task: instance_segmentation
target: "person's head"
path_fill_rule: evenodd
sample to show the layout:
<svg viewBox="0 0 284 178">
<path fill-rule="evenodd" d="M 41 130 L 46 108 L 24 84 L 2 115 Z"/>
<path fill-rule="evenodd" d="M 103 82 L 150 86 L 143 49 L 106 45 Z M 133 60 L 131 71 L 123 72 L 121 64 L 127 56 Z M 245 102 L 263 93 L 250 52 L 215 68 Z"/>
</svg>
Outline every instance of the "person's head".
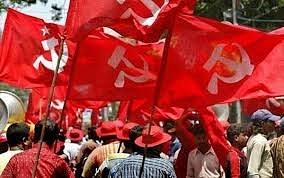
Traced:
<svg viewBox="0 0 284 178">
<path fill-rule="evenodd" d="M 150 155 L 152 154 L 156 156 L 160 154 L 162 150 L 162 145 L 167 142 L 170 141 L 171 137 L 170 135 L 164 132 L 163 131 L 160 127 L 156 126 L 151 126 L 150 134 L 149 132 L 149 128 L 147 128 L 142 131 L 142 135 L 138 137 L 135 141 L 135 144 L 142 148 L 145 148 L 147 144 L 148 154 L 146 155 Z"/>
<path fill-rule="evenodd" d="M 142 132 L 144 128 L 145 127 L 141 125 L 137 125 L 130 129 L 129 134 L 130 141 L 133 145 L 133 152 L 139 152 L 141 151 L 141 147 L 140 147 L 135 144 L 135 140 L 140 136 L 141 136 Z"/>
<path fill-rule="evenodd" d="M 132 122 L 128 122 L 123 125 L 123 127 L 117 129 L 117 138 L 124 143 L 126 153 L 127 152 L 132 152 L 132 150 L 134 143 L 135 142 L 131 141 L 129 136 L 130 134 L 130 130 L 134 127 L 138 125 L 137 123 Z"/>
<path fill-rule="evenodd" d="M 88 139 L 91 139 L 95 141 L 100 139 L 99 138 L 96 132 L 97 126 L 91 126 L 93 127 L 89 127 L 87 131 Z"/>
<path fill-rule="evenodd" d="M 266 134 L 267 134 L 275 130 L 275 122 L 279 120 L 280 120 L 280 116 L 273 115 L 271 112 L 265 109 L 260 109 L 256 111 L 251 115 L 252 126 L 252 130 L 253 134 L 261 133 Z"/>
<path fill-rule="evenodd" d="M 232 146 L 239 147 L 237 148 L 241 149 L 246 146 L 247 138 L 248 140 L 246 128 L 242 126 L 239 124 L 232 124 L 227 130 L 227 138 L 229 142 L 230 142 Z"/>
<path fill-rule="evenodd" d="M 277 135 L 279 136 L 284 135 L 284 117 L 282 117 L 279 124 L 278 131 Z"/>
<path fill-rule="evenodd" d="M 82 140 L 84 136 L 84 132 L 83 130 L 71 127 L 69 128 L 68 129 L 66 133 L 66 138 L 70 140 L 72 144 L 73 143 L 80 143 Z"/>
<path fill-rule="evenodd" d="M 52 146 L 54 142 L 57 138 L 59 132 L 59 128 L 56 122 L 55 121 L 48 118 L 46 121 L 45 134 L 44 132 L 43 142 L 44 142 L 49 146 L 51 147 Z M 38 121 L 35 126 L 34 141 L 36 143 L 40 140 L 41 134 L 42 129 L 45 122 L 45 119 L 41 119 L 43 120 Z"/>
<path fill-rule="evenodd" d="M 197 145 L 198 150 L 199 150 L 203 153 L 207 152 L 210 147 L 211 147 L 211 145 L 209 141 L 208 136 L 206 132 L 201 124 L 196 124 L 192 126 L 191 131 L 194 136 L 196 145 Z"/>
<path fill-rule="evenodd" d="M 172 140 L 174 140 L 176 137 L 176 125 L 175 121 L 171 120 L 166 120 L 163 124 L 163 129 L 165 133 L 167 133 L 172 136 Z"/>
<path fill-rule="evenodd" d="M 29 140 L 29 133 L 30 129 L 28 125 L 24 123 L 12 123 L 8 128 L 6 134 L 7 140 L 10 148 L 16 146 L 20 148 L 18 149 L 24 149 L 25 142 Z"/>
<path fill-rule="evenodd" d="M 8 145 L 6 136 L 0 131 L 0 154 L 5 152 L 8 151 L 9 146 Z"/>
<path fill-rule="evenodd" d="M 96 133 L 98 136 L 103 142 L 103 144 L 106 144 L 115 140 L 117 140 L 116 132 L 117 130 L 117 124 L 113 121 L 105 121 L 103 122 L 102 122 L 101 126 L 96 129 Z"/>
</svg>

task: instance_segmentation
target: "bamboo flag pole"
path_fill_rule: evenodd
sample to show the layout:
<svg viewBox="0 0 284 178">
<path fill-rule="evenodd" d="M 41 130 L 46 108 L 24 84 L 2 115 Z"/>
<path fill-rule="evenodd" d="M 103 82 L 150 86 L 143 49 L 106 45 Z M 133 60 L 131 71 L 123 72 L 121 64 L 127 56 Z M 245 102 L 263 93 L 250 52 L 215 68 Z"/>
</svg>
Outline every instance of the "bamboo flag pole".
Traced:
<svg viewBox="0 0 284 178">
<path fill-rule="evenodd" d="M 149 127 L 147 135 L 146 144 L 145 143 L 144 153 L 143 157 L 142 164 L 139 174 L 139 178 L 142 178 L 143 169 L 144 169 L 145 160 L 147 153 L 148 144 L 149 136 L 151 132 L 151 127 L 153 124 L 153 118 L 155 110 L 155 106 L 158 104 L 158 100 L 160 96 L 160 92 L 164 74 L 165 73 L 165 69 L 167 65 L 168 53 L 171 43 L 171 39 L 173 30 L 172 31 L 175 19 L 175 15 L 173 15 L 170 21 L 170 28 L 168 28 L 168 33 L 166 39 L 162 56 L 162 59 L 159 73 L 157 79 L 156 85 L 154 93 L 153 103 L 151 109 L 151 115 L 149 121 Z"/>
<path fill-rule="evenodd" d="M 131 116 L 131 112 L 133 105 L 134 100 L 133 102 L 133 100 L 129 100 L 128 107 L 127 108 L 126 119 L 126 123 L 130 121 L 129 120 Z"/>
<path fill-rule="evenodd" d="M 44 118 L 44 122 L 42 127 L 41 134 L 39 142 L 39 145 L 35 159 L 35 161 L 32 174 L 32 178 L 35 178 L 40 154 L 43 142 L 44 134 L 45 136 L 45 131 L 47 123 L 47 119 L 50 111 L 50 107 L 53 96 L 54 91 L 56 84 L 57 77 L 58 75 L 58 71 L 59 67 L 63 52 L 63 46 L 65 41 L 65 37 L 61 37 L 60 46 L 59 52 L 58 59 L 56 66 L 56 69 L 55 69 L 53 78 L 50 91 L 49 94 L 48 102 L 45 115 Z"/>
<path fill-rule="evenodd" d="M 66 94 L 62 110 L 60 113 L 59 126 L 60 130 L 61 129 L 63 120 L 64 118 L 64 113 L 66 109 L 66 105 L 68 100 L 69 100 L 70 93 L 72 81 L 73 75 L 74 77 L 74 72 L 73 72 L 75 67 L 76 61 L 77 63 L 78 54 L 80 47 L 80 42 L 78 42 L 76 46 L 75 52 L 74 55 L 72 62 L 71 70 L 69 79 L 66 91 Z M 57 147 L 58 140 L 56 140 L 54 147 L 54 151 L 56 151 L 56 147 Z"/>
<path fill-rule="evenodd" d="M 41 119 L 42 115 L 42 101 L 43 103 L 42 98 L 40 98 L 39 105 L 39 121 Z"/>
</svg>

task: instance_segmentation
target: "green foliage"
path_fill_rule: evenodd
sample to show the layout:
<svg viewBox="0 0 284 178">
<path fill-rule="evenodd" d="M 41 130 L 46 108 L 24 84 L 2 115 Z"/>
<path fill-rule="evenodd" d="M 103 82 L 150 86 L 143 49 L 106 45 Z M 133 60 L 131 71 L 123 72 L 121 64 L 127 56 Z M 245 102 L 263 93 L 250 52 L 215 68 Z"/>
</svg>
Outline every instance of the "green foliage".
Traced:
<svg viewBox="0 0 284 178">
<path fill-rule="evenodd" d="M 269 31 L 280 27 L 284 26 L 284 0 L 236 0 L 236 4 L 237 20 L 238 24 L 249 26 L 263 30 Z M 232 0 L 199 0 L 195 12 L 196 15 L 204 16 L 220 20 L 228 20 L 232 21 Z M 223 16 L 225 12 L 227 15 Z"/>
</svg>

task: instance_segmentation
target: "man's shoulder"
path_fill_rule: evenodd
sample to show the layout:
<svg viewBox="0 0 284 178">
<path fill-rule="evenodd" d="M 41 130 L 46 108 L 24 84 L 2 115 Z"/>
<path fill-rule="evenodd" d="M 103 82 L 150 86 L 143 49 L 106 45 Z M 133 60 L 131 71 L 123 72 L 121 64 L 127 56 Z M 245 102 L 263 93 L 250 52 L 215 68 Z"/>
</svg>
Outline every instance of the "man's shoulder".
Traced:
<svg viewBox="0 0 284 178">
<path fill-rule="evenodd" d="M 252 136 L 251 141 L 253 144 L 257 143 L 261 144 L 262 143 L 267 143 L 267 140 L 264 135 L 260 134 L 257 134 Z"/>
<path fill-rule="evenodd" d="M 192 150 L 189 152 L 189 155 L 191 156 L 195 155 L 198 149 L 196 148 Z"/>
</svg>

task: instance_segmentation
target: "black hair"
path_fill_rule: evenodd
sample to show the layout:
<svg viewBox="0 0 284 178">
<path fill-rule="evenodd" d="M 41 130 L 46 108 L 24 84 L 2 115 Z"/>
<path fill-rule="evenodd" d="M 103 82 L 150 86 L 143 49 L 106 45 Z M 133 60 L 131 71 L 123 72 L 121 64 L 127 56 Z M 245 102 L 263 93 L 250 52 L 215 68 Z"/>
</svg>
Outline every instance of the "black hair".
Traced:
<svg viewBox="0 0 284 178">
<path fill-rule="evenodd" d="M 43 141 L 44 142 L 49 146 L 53 146 L 52 145 L 57 138 L 59 132 L 59 128 L 55 121 L 48 118 L 46 122 L 47 122 L 46 124 L 44 136 Z M 39 121 L 38 121 L 35 126 L 34 141 L 34 142 L 38 142 L 40 139 L 42 128 L 44 124 L 45 120 L 43 119 Z"/>
<path fill-rule="evenodd" d="M 136 125 L 138 126 L 134 126 L 131 130 L 130 128 L 129 134 L 130 142 L 132 142 L 133 146 L 133 151 L 136 152 L 143 152 L 143 148 L 140 147 L 135 144 L 135 140 L 140 136 L 142 135 L 142 132 L 144 128 L 144 126 L 140 125 Z"/>
<path fill-rule="evenodd" d="M 239 136 L 241 133 L 245 133 L 247 132 L 245 126 L 243 126 L 240 124 L 231 124 L 229 128 L 227 130 L 227 137 L 228 141 L 232 144 L 235 143 L 235 136 Z"/>
<path fill-rule="evenodd" d="M 6 135 L 9 146 L 10 147 L 16 146 L 23 143 L 23 142 L 29 138 L 29 131 L 30 129 L 28 125 L 24 123 L 14 123 L 10 125 L 7 130 Z"/>
<path fill-rule="evenodd" d="M 165 132 L 166 130 L 166 132 L 171 129 L 174 128 L 175 128 L 175 121 L 171 120 L 166 120 L 165 122 L 164 120 L 163 128 Z"/>
<path fill-rule="evenodd" d="M 252 122 L 252 134 L 264 133 L 263 132 L 263 125 L 264 121 L 260 120 L 256 120 Z"/>
<path fill-rule="evenodd" d="M 142 132 L 144 128 L 144 126 L 140 125 L 136 125 L 138 126 L 134 126 L 134 127 L 130 129 L 129 133 L 129 137 L 132 142 L 135 142 L 136 138 L 139 138 L 137 137 L 141 136 Z"/>
<path fill-rule="evenodd" d="M 206 134 L 206 133 L 202 125 L 200 124 L 194 124 L 191 128 L 190 130 L 193 135 L 195 136 L 199 135 L 203 135 Z"/>
<path fill-rule="evenodd" d="M 89 127 L 87 131 L 88 138 L 91 139 L 95 141 L 100 139 L 97 134 L 96 131 L 97 127 L 95 126 L 91 126 L 93 127 Z"/>
</svg>

